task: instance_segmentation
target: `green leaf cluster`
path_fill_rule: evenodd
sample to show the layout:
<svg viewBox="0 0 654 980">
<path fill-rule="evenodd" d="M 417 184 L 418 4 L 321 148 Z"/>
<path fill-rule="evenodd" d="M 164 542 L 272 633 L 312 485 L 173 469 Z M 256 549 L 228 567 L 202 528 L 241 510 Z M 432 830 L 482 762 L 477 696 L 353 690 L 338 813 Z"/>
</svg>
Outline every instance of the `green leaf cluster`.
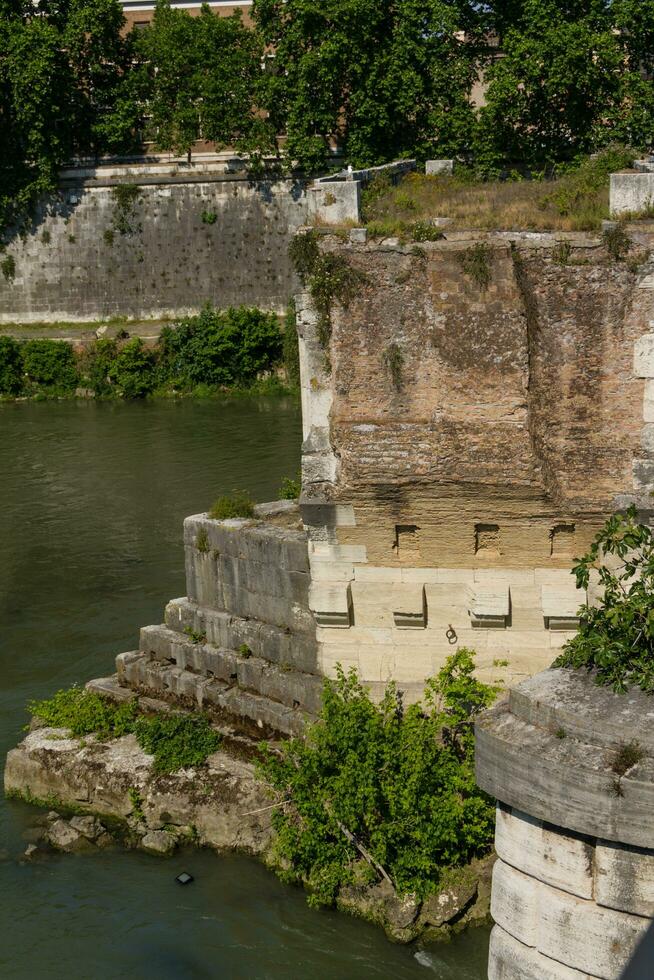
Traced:
<svg viewBox="0 0 654 980">
<path fill-rule="evenodd" d="M 223 520 L 241 518 L 250 518 L 254 517 L 254 503 L 248 493 L 243 490 L 234 490 L 229 494 L 223 495 L 217 498 L 209 512 L 209 517 L 216 520 Z"/>
<path fill-rule="evenodd" d="M 21 342 L 9 337 L 0 337 L 0 396 L 15 397 L 21 395 L 70 397 L 79 386 L 89 388 L 99 397 L 141 398 L 155 392 L 174 392 L 189 393 L 251 386 L 263 373 L 271 371 L 281 362 L 284 342 L 277 315 L 254 308 L 240 307 L 218 312 L 208 305 L 199 315 L 186 318 L 177 325 L 163 327 L 157 348 L 147 347 L 139 337 L 100 338 L 78 353 L 66 341 L 43 339 Z"/>
<path fill-rule="evenodd" d="M 38 716 L 47 726 L 68 729 L 73 736 L 80 737 L 93 734 L 103 740 L 114 739 L 133 733 L 142 749 L 154 757 L 154 771 L 160 773 L 171 773 L 180 769 L 204 764 L 208 756 L 219 748 L 221 737 L 212 727 L 207 717 L 202 714 L 162 714 L 147 716 L 140 714 L 136 700 L 116 703 L 95 693 L 74 686 L 70 689 L 57 691 L 50 699 L 29 701 L 27 706 L 29 713 Z"/>
<path fill-rule="evenodd" d="M 473 718 L 494 700 L 495 690 L 475 679 L 473 653 L 463 647 L 450 657 L 436 678 L 427 682 L 423 703 L 404 706 L 401 694 L 391 683 L 380 704 L 375 704 L 353 670 L 348 673 L 339 668 L 336 679 L 325 682 L 320 720 L 309 728 L 305 738 L 295 738 L 283 744 L 279 753 L 265 747 L 259 773 L 279 795 L 282 805 L 274 810 L 277 857 L 283 879 L 304 883 L 309 888 L 311 904 L 332 904 L 341 885 L 352 882 L 361 854 L 349 833 L 389 875 L 397 891 L 422 897 L 436 889 L 445 869 L 462 865 L 491 849 L 495 814 L 492 801 L 475 786 Z"/>
<path fill-rule="evenodd" d="M 578 587 L 586 589 L 592 581 L 599 588 L 600 596 L 596 604 L 581 607 L 579 631 L 565 646 L 553 666 L 595 670 L 597 683 L 612 686 L 616 692 L 624 692 L 628 685 L 636 685 L 648 693 L 654 692 L 654 536 L 651 528 L 638 522 L 636 509 L 632 506 L 623 514 L 611 516 L 596 537 L 587 554 L 575 562 L 573 569 Z"/>
</svg>

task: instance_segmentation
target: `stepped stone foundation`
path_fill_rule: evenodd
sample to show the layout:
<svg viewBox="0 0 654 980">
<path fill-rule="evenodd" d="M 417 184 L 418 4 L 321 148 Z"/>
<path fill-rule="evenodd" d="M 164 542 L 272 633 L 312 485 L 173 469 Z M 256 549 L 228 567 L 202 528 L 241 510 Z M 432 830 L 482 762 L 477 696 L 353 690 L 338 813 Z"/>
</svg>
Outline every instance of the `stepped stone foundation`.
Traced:
<svg viewBox="0 0 654 980">
<path fill-rule="evenodd" d="M 164 624 L 143 627 L 138 650 L 120 654 L 116 659 L 117 675 L 91 682 L 90 687 L 114 697 L 117 686 L 144 695 L 240 720 L 241 726 L 256 733 L 296 734 L 319 712 L 322 682 L 317 665 L 314 621 L 308 607 L 309 569 L 306 534 L 302 528 L 296 503 L 282 501 L 257 507 L 258 520 L 213 521 L 205 514 L 187 518 L 184 525 L 187 595 L 166 605 Z"/>
<path fill-rule="evenodd" d="M 485 713 L 476 725 L 476 767 L 478 784 L 498 800 L 495 844 L 498 857 L 493 874 L 491 912 L 496 924 L 491 937 L 489 980 L 617 980 L 654 915 L 654 706 L 649 696 L 634 688 L 622 696 L 595 685 L 593 675 L 567 670 L 547 670 L 511 689 L 508 700 Z M 626 770 L 619 751 L 633 742 L 639 747 Z"/>
</svg>

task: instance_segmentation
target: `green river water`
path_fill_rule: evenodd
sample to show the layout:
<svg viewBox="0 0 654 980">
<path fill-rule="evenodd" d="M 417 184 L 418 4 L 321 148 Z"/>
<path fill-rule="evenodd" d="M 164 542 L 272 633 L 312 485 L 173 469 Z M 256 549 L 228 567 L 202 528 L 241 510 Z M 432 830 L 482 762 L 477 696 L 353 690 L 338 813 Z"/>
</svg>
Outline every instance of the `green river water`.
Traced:
<svg viewBox="0 0 654 980">
<path fill-rule="evenodd" d="M 0 748 L 2 756 L 20 737 L 26 699 L 48 695 L 63 686 L 112 673 L 115 653 L 136 647 L 139 626 L 160 621 L 166 600 L 184 594 L 182 519 L 205 509 L 219 493 L 244 487 L 258 500 L 274 499 L 282 477 L 298 471 L 301 428 L 299 408 L 292 400 L 235 400 L 227 401 L 94 404 L 85 402 L 0 404 Z M 301 890 L 283 886 L 253 859 L 188 850 L 167 861 L 121 850 L 81 856 L 54 856 L 33 863 L 21 862 L 27 828 L 33 823 L 35 810 L 25 804 L 0 800 L 0 979 L 95 980 L 290 978 L 438 978 L 442 980 L 483 980 L 489 931 L 473 930 L 451 944 L 422 951 L 390 945 L 378 929 L 336 913 L 309 910 Z M 195 875 L 194 883 L 182 889 L 173 879 L 183 869 Z"/>
</svg>

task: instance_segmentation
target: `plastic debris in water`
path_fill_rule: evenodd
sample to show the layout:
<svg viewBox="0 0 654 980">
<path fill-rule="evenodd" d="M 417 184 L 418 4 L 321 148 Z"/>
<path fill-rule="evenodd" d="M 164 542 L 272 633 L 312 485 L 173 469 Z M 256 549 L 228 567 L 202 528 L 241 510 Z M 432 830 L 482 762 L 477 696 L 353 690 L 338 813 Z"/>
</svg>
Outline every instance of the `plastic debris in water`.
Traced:
<svg viewBox="0 0 654 980">
<path fill-rule="evenodd" d="M 186 872 L 182 872 L 181 874 L 177 876 L 175 880 L 180 884 L 185 885 L 190 883 L 194 880 L 192 875 Z"/>
</svg>

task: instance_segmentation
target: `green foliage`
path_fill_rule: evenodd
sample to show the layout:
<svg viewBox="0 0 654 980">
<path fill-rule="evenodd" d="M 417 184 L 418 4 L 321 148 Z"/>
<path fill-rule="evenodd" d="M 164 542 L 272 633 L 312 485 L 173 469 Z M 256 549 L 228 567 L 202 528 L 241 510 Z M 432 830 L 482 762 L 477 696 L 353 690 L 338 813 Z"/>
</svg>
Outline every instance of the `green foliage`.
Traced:
<svg viewBox="0 0 654 980">
<path fill-rule="evenodd" d="M 222 738 L 211 726 L 207 717 L 201 714 L 178 714 L 146 716 L 139 714 L 137 700 L 132 700 L 118 704 L 95 693 L 76 687 L 59 691 L 49 699 L 28 702 L 28 711 L 41 719 L 50 727 L 66 728 L 76 737 L 94 734 L 101 739 L 114 739 L 133 732 L 143 750 L 154 756 L 154 770 L 160 773 L 169 773 L 181 768 L 204 764 L 208 755 L 217 750 Z"/>
<path fill-rule="evenodd" d="M 206 642 L 206 632 L 202 631 L 195 631 L 192 627 L 188 626 L 184 628 L 184 633 L 188 636 L 192 643 L 197 644 L 202 644 Z"/>
<path fill-rule="evenodd" d="M 110 375 L 118 353 L 118 345 L 116 341 L 110 338 L 100 338 L 88 347 L 83 354 L 81 366 L 85 382 L 94 392 L 98 396 L 106 396 L 112 393 L 114 388 Z"/>
<path fill-rule="evenodd" d="M 337 302 L 346 307 L 353 297 L 357 289 L 366 279 L 359 270 L 352 268 L 345 257 L 331 252 L 322 253 L 318 247 L 317 234 L 312 230 L 297 234 L 289 245 L 289 256 L 297 273 L 309 290 L 317 315 L 318 340 L 327 352 L 331 337 L 333 304 Z"/>
<path fill-rule="evenodd" d="M 623 226 L 619 224 L 615 227 L 604 230 L 602 237 L 603 243 L 611 257 L 617 261 L 619 261 L 626 257 L 633 243 L 627 234 Z"/>
<path fill-rule="evenodd" d="M 212 728 L 207 717 L 201 714 L 162 714 L 151 717 L 139 717 L 136 721 L 134 729 L 139 744 L 144 751 L 154 755 L 154 771 L 160 773 L 171 773 L 183 768 L 195 767 L 204 764 L 208 756 L 220 747 L 221 735 Z"/>
<path fill-rule="evenodd" d="M 248 493 L 243 490 L 234 490 L 231 494 L 223 495 L 218 498 L 212 506 L 209 515 L 212 519 L 221 520 L 239 518 L 250 518 L 254 517 L 254 504 Z"/>
<path fill-rule="evenodd" d="M 189 160 L 194 142 L 199 138 L 214 141 L 220 146 L 248 144 L 256 130 L 261 146 L 270 141 L 264 119 L 256 119 L 253 112 L 263 50 L 259 34 L 243 25 L 240 11 L 230 17 L 218 17 L 208 6 L 203 7 L 199 16 L 193 18 L 185 11 L 172 8 L 167 0 L 157 0 L 153 21 L 150 26 L 139 32 L 136 45 L 140 61 L 134 84 L 148 104 L 147 134 L 153 139 L 157 148 L 188 154 Z"/>
<path fill-rule="evenodd" d="M 123 33 L 124 20 L 120 6 L 115 0 L 68 0 L 64 3 L 41 4 L 36 17 L 31 3 L 3 3 L 0 13 L 0 142 L 4 150 L 0 167 L 0 227 L 25 220 L 40 194 L 56 191 L 59 167 L 74 155 L 99 155 L 110 150 L 126 151 L 134 146 L 140 112 L 134 100 L 120 93 L 133 62 L 132 38 Z"/>
<path fill-rule="evenodd" d="M 560 265 L 567 265 L 571 255 L 572 249 L 570 242 L 566 241 L 559 241 L 553 246 L 551 251 L 552 261 Z"/>
<path fill-rule="evenodd" d="M 654 537 L 651 528 L 638 522 L 636 509 L 632 506 L 623 514 L 614 514 L 599 532 L 586 555 L 576 560 L 573 568 L 578 588 L 587 588 L 592 576 L 598 580 L 603 592 L 598 605 L 581 607 L 579 631 L 564 647 L 553 666 L 595 670 L 597 683 L 612 686 L 616 692 L 622 692 L 632 683 L 647 692 L 654 692 Z"/>
<path fill-rule="evenodd" d="M 424 896 L 437 888 L 443 870 L 464 864 L 492 848 L 494 818 L 493 802 L 477 788 L 474 776 L 474 716 L 496 696 L 494 690 L 473 678 L 473 653 L 462 648 L 449 658 L 437 677 L 426 684 L 424 704 L 404 707 L 400 693 L 390 684 L 380 705 L 375 705 L 353 670 L 346 674 L 339 668 L 336 681 L 325 681 L 321 719 L 309 729 L 305 737 L 284 742 L 278 754 L 266 748 L 259 772 L 286 804 L 274 810 L 277 856 L 282 878 L 307 884 L 311 904 L 332 903 L 340 886 L 351 882 L 360 854 L 344 831 L 353 836 L 389 874 L 398 892 Z"/>
<path fill-rule="evenodd" d="M 634 150 L 613 144 L 593 158 L 589 157 L 580 159 L 574 164 L 561 171 L 555 190 L 544 194 L 540 203 L 543 208 L 552 207 L 561 215 L 592 213 L 597 206 L 597 193 L 608 186 L 610 174 L 631 164 L 634 156 Z"/>
<path fill-rule="evenodd" d="M 401 349 L 398 344 L 394 342 L 389 345 L 383 352 L 382 357 L 382 362 L 391 379 L 392 384 L 396 391 L 402 390 L 403 376 L 404 356 Z"/>
<path fill-rule="evenodd" d="M 211 225 L 215 224 L 218 216 L 216 212 L 212 211 L 203 210 L 201 214 L 201 219 L 202 223 L 206 224 Z"/>
<path fill-rule="evenodd" d="M 294 387 L 299 387 L 300 379 L 299 346 L 296 321 L 295 301 L 291 299 L 288 305 L 284 321 L 283 342 L 283 352 L 282 356 L 288 383 Z"/>
<path fill-rule="evenodd" d="M 415 242 L 432 241 L 443 239 L 444 235 L 440 229 L 429 221 L 417 221 L 412 225 L 411 230 L 412 236 Z"/>
<path fill-rule="evenodd" d="M 137 822 L 144 822 L 145 818 L 143 807 L 143 798 L 137 787 L 130 787 L 128 791 L 128 797 L 132 806 L 131 815 Z"/>
<path fill-rule="evenodd" d="M 131 399 L 144 397 L 152 391 L 155 385 L 154 357 L 153 353 L 145 348 L 143 342 L 140 338 L 133 338 L 119 346 L 117 355 L 109 367 L 108 380 L 116 387 L 119 394 L 126 398 Z"/>
<path fill-rule="evenodd" d="M 301 493 L 301 478 L 299 474 L 297 478 L 285 477 L 283 478 L 280 489 L 278 492 L 279 499 L 291 500 L 295 500 L 299 498 Z"/>
<path fill-rule="evenodd" d="M 0 263 L 0 270 L 5 280 L 12 283 L 16 274 L 16 265 L 14 255 L 7 255 Z"/>
<path fill-rule="evenodd" d="M 17 341 L 10 337 L 0 336 L 0 395 L 16 396 L 21 392 L 23 383 L 22 372 L 22 361 L 20 353 L 20 347 Z"/>
<path fill-rule="evenodd" d="M 634 145 L 649 145 L 654 119 L 653 84 L 643 73 L 644 62 L 651 63 L 653 54 L 654 6 L 634 0 L 595 0 L 585 3 L 562 3 L 558 0 L 527 0 L 519 4 L 493 4 L 491 16 L 501 33 L 500 48 L 503 56 L 492 61 L 487 71 L 486 105 L 481 109 L 476 146 L 477 161 L 489 172 L 497 172 L 512 160 L 540 168 L 598 149 L 615 140 Z"/>
<path fill-rule="evenodd" d="M 199 315 L 184 319 L 175 327 L 164 327 L 160 337 L 159 383 L 182 391 L 191 390 L 199 383 L 218 387 L 245 386 L 253 383 L 259 374 L 274 367 L 281 359 L 283 343 L 278 320 L 274 314 L 243 306 L 218 312 L 208 304 Z"/>
<path fill-rule="evenodd" d="M 125 236 L 131 235 L 141 230 L 141 226 L 135 222 L 134 215 L 137 203 L 142 193 L 140 186 L 134 183 L 125 183 L 112 186 L 111 193 L 114 203 L 114 211 L 112 221 L 114 231 L 119 234 Z M 107 244 L 113 243 L 113 233 L 110 241 L 105 237 Z"/>
<path fill-rule="evenodd" d="M 237 649 L 238 654 L 244 659 L 248 659 L 252 656 L 252 652 L 249 646 L 245 643 L 241 643 Z"/>
<path fill-rule="evenodd" d="M 34 339 L 21 344 L 21 358 L 27 385 L 48 390 L 52 393 L 64 395 L 72 393 L 79 384 L 79 375 L 72 346 L 67 342 L 44 339 Z"/>
<path fill-rule="evenodd" d="M 479 242 L 457 254 L 457 258 L 460 263 L 465 274 L 469 276 L 483 292 L 490 283 L 491 277 L 490 262 L 492 251 L 491 247 L 485 243 Z"/>
<path fill-rule="evenodd" d="M 348 161 L 359 167 L 413 154 L 420 158 L 457 152 L 469 144 L 474 118 L 468 96 L 476 76 L 474 62 L 476 45 L 461 43 L 461 32 L 469 31 L 477 17 L 475 4 L 455 4 L 442 0 L 398 0 L 369 0 L 365 3 L 355 0 L 318 4 L 313 0 L 255 0 L 253 14 L 265 42 L 275 53 L 274 67 L 261 79 L 262 101 L 275 132 L 286 132 L 285 156 L 290 166 L 297 165 L 309 172 L 326 168 L 329 162 L 331 140 L 335 135 Z"/>
<path fill-rule="evenodd" d="M 199 530 L 196 536 L 196 546 L 197 550 L 204 554 L 209 551 L 209 540 L 206 528 L 202 527 Z"/>
<path fill-rule="evenodd" d="M 47 726 L 69 729 L 74 736 L 79 737 L 95 733 L 101 739 L 116 738 L 131 732 L 137 715 L 137 705 L 135 700 L 118 704 L 95 693 L 76 687 L 65 690 L 59 690 L 49 699 L 28 701 L 27 710 L 42 719 Z"/>
</svg>

